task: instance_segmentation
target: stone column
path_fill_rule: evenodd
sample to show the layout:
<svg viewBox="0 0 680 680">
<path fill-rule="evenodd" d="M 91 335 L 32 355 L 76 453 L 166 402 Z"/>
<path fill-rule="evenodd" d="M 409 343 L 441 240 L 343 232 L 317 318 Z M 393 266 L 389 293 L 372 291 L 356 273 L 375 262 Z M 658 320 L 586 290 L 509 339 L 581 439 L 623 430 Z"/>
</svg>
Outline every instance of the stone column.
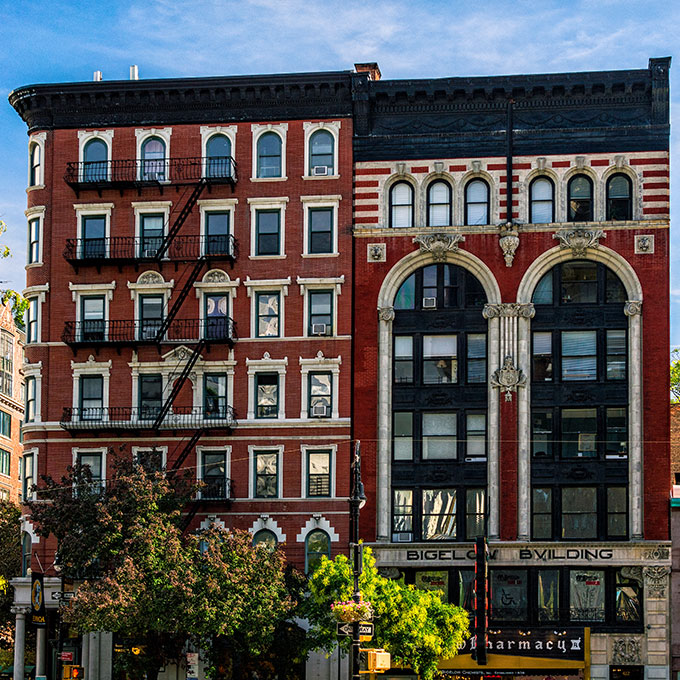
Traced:
<svg viewBox="0 0 680 680">
<path fill-rule="evenodd" d="M 88 669 L 89 665 L 89 633 L 83 633 L 81 637 L 81 655 L 80 664 L 84 669 Z"/>
<path fill-rule="evenodd" d="M 13 680 L 24 680 L 25 652 L 25 641 L 26 623 L 25 618 L 29 608 L 23 607 L 14 607 L 10 610 L 15 614 L 15 634 L 14 657 Z"/>
<path fill-rule="evenodd" d="M 89 651 L 88 668 L 86 672 L 87 680 L 99 680 L 99 651 L 100 633 L 94 632 L 89 634 Z"/>
<path fill-rule="evenodd" d="M 42 627 L 36 628 L 36 661 L 35 676 L 46 676 L 46 628 Z"/>
<path fill-rule="evenodd" d="M 113 633 L 109 632 L 102 632 L 100 638 L 100 669 L 99 680 L 112 680 L 113 651 Z"/>
</svg>

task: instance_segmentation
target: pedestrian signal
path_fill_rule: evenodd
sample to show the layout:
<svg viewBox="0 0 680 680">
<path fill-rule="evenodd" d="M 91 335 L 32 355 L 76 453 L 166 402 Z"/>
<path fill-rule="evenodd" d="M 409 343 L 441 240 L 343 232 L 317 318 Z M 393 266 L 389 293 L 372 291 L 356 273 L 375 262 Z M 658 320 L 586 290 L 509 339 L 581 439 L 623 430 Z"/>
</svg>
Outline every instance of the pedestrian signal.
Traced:
<svg viewBox="0 0 680 680">
<path fill-rule="evenodd" d="M 84 670 L 82 666 L 65 664 L 63 666 L 62 680 L 84 680 Z"/>
</svg>

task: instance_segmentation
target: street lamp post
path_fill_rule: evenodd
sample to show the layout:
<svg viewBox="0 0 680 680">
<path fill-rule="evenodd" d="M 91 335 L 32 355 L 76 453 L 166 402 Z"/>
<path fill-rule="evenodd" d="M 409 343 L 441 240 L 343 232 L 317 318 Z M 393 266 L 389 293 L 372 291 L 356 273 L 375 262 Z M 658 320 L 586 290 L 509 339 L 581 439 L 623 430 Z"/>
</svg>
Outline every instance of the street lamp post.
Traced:
<svg viewBox="0 0 680 680">
<path fill-rule="evenodd" d="M 360 442 L 358 440 L 355 444 L 354 456 L 352 466 L 352 495 L 349 500 L 350 508 L 350 528 L 351 540 L 350 545 L 353 552 L 353 599 L 358 604 L 361 600 L 361 593 L 359 587 L 359 579 L 363 566 L 362 554 L 359 543 L 359 525 L 360 511 L 366 501 L 363 484 L 361 478 Z M 356 621 L 353 623 L 352 638 L 352 680 L 360 680 L 359 668 L 360 664 L 360 622 Z"/>
</svg>

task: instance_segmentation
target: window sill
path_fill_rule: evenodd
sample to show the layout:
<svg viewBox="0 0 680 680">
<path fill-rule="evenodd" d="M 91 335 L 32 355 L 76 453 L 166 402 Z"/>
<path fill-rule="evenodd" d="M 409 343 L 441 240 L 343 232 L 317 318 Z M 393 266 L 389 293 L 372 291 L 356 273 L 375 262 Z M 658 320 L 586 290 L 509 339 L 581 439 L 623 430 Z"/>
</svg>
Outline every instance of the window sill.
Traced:
<svg viewBox="0 0 680 680">
<path fill-rule="evenodd" d="M 249 259 L 254 260 L 265 260 L 286 259 L 288 255 L 249 255 Z"/>
<path fill-rule="evenodd" d="M 41 260 L 40 262 L 36 262 L 27 264 L 25 266 L 25 270 L 33 269 L 39 267 L 43 266 L 44 263 Z"/>
<path fill-rule="evenodd" d="M 301 256 L 303 258 L 326 258 L 339 257 L 341 253 L 337 252 L 332 253 L 302 253 Z"/>
<path fill-rule="evenodd" d="M 336 180 L 340 178 L 339 173 L 334 175 L 324 175 L 314 176 L 304 175 L 300 178 L 306 181 L 311 180 Z"/>
<path fill-rule="evenodd" d="M 285 177 L 267 177 L 269 178 L 251 177 L 250 180 L 252 182 L 281 182 L 286 181 L 289 179 Z"/>
<path fill-rule="evenodd" d="M 39 190 L 45 189 L 45 184 L 38 184 L 40 185 L 35 185 L 27 187 L 26 190 L 27 193 L 34 191 Z"/>
</svg>

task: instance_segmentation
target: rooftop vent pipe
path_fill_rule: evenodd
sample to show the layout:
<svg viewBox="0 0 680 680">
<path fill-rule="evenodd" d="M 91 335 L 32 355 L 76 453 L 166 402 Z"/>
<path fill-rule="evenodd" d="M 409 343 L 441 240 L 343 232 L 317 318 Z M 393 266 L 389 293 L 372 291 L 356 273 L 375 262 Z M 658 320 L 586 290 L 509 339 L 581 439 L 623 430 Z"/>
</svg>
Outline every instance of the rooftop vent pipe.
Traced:
<svg viewBox="0 0 680 680">
<path fill-rule="evenodd" d="M 97 82 L 102 81 L 103 75 L 102 76 L 102 71 L 98 70 L 95 70 L 93 76 L 93 81 Z"/>
<path fill-rule="evenodd" d="M 138 67 L 137 65 L 131 65 L 130 68 L 130 80 L 139 80 Z"/>
</svg>

